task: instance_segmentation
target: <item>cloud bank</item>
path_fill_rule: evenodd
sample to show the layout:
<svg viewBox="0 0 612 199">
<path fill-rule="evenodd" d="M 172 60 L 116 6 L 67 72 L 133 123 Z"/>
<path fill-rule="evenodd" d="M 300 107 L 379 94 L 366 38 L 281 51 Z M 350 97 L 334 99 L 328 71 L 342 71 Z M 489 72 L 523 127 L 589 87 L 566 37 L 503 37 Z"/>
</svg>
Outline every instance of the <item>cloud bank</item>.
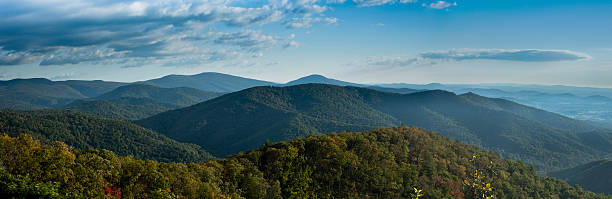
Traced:
<svg viewBox="0 0 612 199">
<path fill-rule="evenodd" d="M 82 62 L 115 59 L 163 59 L 174 56 L 188 55 L 193 56 L 221 50 L 262 54 L 259 51 L 276 46 L 283 47 L 278 43 L 283 37 L 250 30 L 248 27 L 280 22 L 287 18 L 294 19 L 313 19 L 302 24 L 309 27 L 314 22 L 336 23 L 337 19 L 329 17 L 316 17 L 329 9 L 325 3 L 310 0 L 288 1 L 280 1 L 272 0 L 262 5 L 238 5 L 236 1 L 214 0 L 171 0 L 167 1 L 137 0 L 99 0 L 95 1 L 83 0 L 28 0 L 12 1 L 0 0 L 0 65 L 15 65 L 39 62 L 42 65 L 76 64 Z M 215 32 L 208 28 L 215 24 L 224 24 L 228 26 L 239 27 L 241 31 L 231 32 Z"/>
<path fill-rule="evenodd" d="M 405 66 L 431 64 L 435 64 L 443 62 L 454 62 L 476 60 L 493 60 L 502 61 L 525 62 L 547 62 L 570 61 L 586 60 L 591 58 L 588 54 L 565 50 L 552 50 L 530 49 L 459 49 L 457 50 L 433 51 L 420 53 L 419 55 L 410 57 L 411 56 L 391 56 L 369 57 L 365 60 L 365 64 L 373 66 Z"/>
</svg>

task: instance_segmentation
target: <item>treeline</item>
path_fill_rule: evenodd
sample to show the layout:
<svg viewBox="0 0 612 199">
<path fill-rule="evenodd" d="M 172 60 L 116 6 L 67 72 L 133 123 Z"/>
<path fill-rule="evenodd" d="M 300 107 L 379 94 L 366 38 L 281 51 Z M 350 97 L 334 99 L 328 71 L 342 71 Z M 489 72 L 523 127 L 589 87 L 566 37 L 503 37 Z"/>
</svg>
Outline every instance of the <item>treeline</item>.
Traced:
<svg viewBox="0 0 612 199">
<path fill-rule="evenodd" d="M 4 110 L 0 109 L 0 133 L 6 133 L 13 137 L 23 134 L 28 134 L 45 144 L 51 144 L 55 141 L 60 141 L 81 150 L 96 149 L 104 149 L 112 151 L 123 156 L 131 156 L 137 159 L 149 159 L 166 162 L 182 162 L 205 161 L 214 157 L 196 145 L 178 142 L 158 133 L 123 120 L 102 118 L 69 111 L 56 111 L 52 110 L 32 111 L 20 111 Z"/>
<path fill-rule="evenodd" d="M 109 151 L 103 150 L 79 151 L 59 142 L 44 146 L 25 134 L 12 139 L 7 134 L 0 137 L 0 197 L 51 198 L 223 198 L 410 198 L 421 189 L 422 198 L 478 198 L 492 196 L 499 198 L 610 198 L 603 195 L 597 195 L 569 185 L 562 181 L 537 175 L 534 168 L 512 160 L 502 160 L 496 155 L 417 128 L 399 127 L 359 133 L 335 133 L 273 144 L 266 144 L 258 150 L 238 154 L 227 158 L 201 163 L 161 163 L 154 161 L 136 160 L 130 157 L 120 157 Z"/>
</svg>

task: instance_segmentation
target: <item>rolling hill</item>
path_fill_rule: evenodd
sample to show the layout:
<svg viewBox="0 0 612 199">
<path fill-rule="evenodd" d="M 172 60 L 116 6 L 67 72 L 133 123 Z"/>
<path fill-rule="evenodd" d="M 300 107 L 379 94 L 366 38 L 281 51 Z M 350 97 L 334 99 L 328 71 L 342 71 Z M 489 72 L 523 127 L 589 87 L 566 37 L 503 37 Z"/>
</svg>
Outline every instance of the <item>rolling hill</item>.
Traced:
<svg viewBox="0 0 612 199">
<path fill-rule="evenodd" d="M 131 98 L 120 98 L 112 100 L 77 100 L 69 104 L 63 108 L 65 110 L 74 111 L 107 118 L 131 120 L 136 120 L 148 117 L 166 111 L 174 109 L 181 108 L 180 106 L 170 104 L 160 103 L 149 98 Z"/>
<path fill-rule="evenodd" d="M 220 93 L 210 92 L 200 90 L 192 88 L 183 87 L 171 88 L 162 88 L 150 85 L 132 84 L 116 88 L 110 92 L 101 95 L 95 98 L 97 99 L 110 101 L 124 98 L 147 98 L 160 103 L 170 104 L 179 107 L 183 107 L 188 106 L 220 96 Z"/>
<path fill-rule="evenodd" d="M 49 144 L 55 141 L 60 141 L 81 150 L 96 149 L 106 149 L 121 155 L 129 155 L 139 159 L 152 159 L 166 162 L 171 161 L 200 161 L 212 159 L 212 156 L 203 150 L 198 146 L 191 144 L 180 143 L 163 135 L 126 121 L 94 117 L 73 112 L 48 110 L 42 111 L 20 111 L 0 110 L 0 132 L 8 134 L 10 136 L 15 137 L 21 134 L 28 134 L 44 143 Z"/>
<path fill-rule="evenodd" d="M 132 84 L 121 87 L 92 99 L 77 100 L 67 105 L 64 109 L 91 114 L 98 116 L 110 118 L 133 120 L 141 119 L 147 117 L 169 110 L 189 106 L 221 95 L 220 93 L 208 92 L 196 89 L 183 87 L 177 88 L 162 88 L 150 85 Z"/>
<path fill-rule="evenodd" d="M 0 136 L 0 165 L 0 195 L 4 198 L 57 198 L 61 197 L 80 198 L 324 198 L 416 198 L 417 193 L 422 198 L 480 198 L 484 196 L 496 198 L 569 198 L 602 199 L 611 197 L 596 194 L 569 185 L 563 181 L 538 175 L 533 168 L 512 160 L 501 160 L 499 156 L 476 147 L 454 142 L 437 134 L 417 128 L 401 127 L 375 130 L 359 133 L 345 133 L 315 136 L 291 141 L 265 145 L 257 150 L 204 163 L 163 163 L 134 160 L 129 157 L 119 157 L 107 151 L 70 151 L 64 144 L 56 143 L 51 146 L 42 146 L 30 137 L 22 135 L 16 138 Z"/>
<path fill-rule="evenodd" d="M 0 81 L 0 108 L 6 108 L 24 110 L 29 110 L 47 108 L 55 108 L 62 107 L 72 102 L 77 99 L 82 99 L 96 96 L 114 89 L 126 83 L 98 81 L 82 81 L 78 80 L 62 81 L 53 81 L 41 78 L 34 78 L 32 79 L 17 79 L 6 81 Z"/>
<path fill-rule="evenodd" d="M 143 84 L 147 84 L 165 88 L 186 87 L 199 89 L 203 91 L 218 92 L 224 93 L 229 92 L 233 92 L 257 86 L 277 85 L 276 83 L 252 79 L 235 76 L 226 74 L 209 72 L 192 75 L 169 75 L 157 79 L 153 79 L 135 83 Z"/>
<path fill-rule="evenodd" d="M 601 160 L 595 161 L 582 165 L 576 167 L 554 172 L 549 173 L 550 176 L 553 176 L 566 181 L 570 184 L 574 185 L 577 184 L 586 189 L 598 193 L 612 194 L 612 160 L 605 159 Z"/>
<path fill-rule="evenodd" d="M 549 171 L 573 166 L 600 158 L 612 152 L 612 134 L 583 122 L 552 113 L 521 105 L 507 100 L 486 98 L 471 93 L 459 95 L 449 92 L 437 90 L 405 94 L 390 93 L 355 87 L 345 87 L 317 84 L 304 84 L 290 87 L 257 87 L 229 94 L 192 106 L 166 112 L 136 122 L 180 141 L 198 144 L 216 156 L 223 156 L 241 151 L 254 149 L 268 140 L 276 142 L 317 134 L 338 131 L 357 131 L 403 124 L 417 126 L 437 131 L 454 139 L 481 146 L 500 153 L 505 157 L 522 160 L 530 164 L 534 164 L 539 171 Z"/>
</svg>

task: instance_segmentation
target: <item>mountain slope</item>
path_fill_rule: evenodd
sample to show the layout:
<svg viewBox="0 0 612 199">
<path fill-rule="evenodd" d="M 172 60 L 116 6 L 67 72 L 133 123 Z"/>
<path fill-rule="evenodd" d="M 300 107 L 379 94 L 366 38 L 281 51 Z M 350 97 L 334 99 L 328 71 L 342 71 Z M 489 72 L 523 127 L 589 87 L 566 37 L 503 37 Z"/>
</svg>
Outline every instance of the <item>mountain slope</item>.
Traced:
<svg viewBox="0 0 612 199">
<path fill-rule="evenodd" d="M 169 104 L 161 103 L 149 98 L 132 98 L 129 97 L 125 98 L 120 98 L 112 100 L 77 100 L 67 105 L 63 110 L 67 110 L 85 113 L 101 117 L 118 119 L 135 120 L 149 117 L 162 112 L 174 109 L 181 108 L 180 106 Z"/>
<path fill-rule="evenodd" d="M 341 87 L 325 86 L 294 86 L 292 87 L 259 87 L 228 94 L 187 108 L 170 111 L 136 122 L 150 128 L 154 129 L 178 140 L 190 140 L 207 148 L 211 152 L 218 155 L 226 155 L 241 151 L 253 149 L 262 144 L 267 139 L 274 141 L 281 141 L 301 137 L 308 135 L 334 131 L 351 130 L 355 131 L 399 124 L 399 122 L 388 115 L 371 108 L 366 103 L 359 99 L 357 93 L 347 92 Z"/>
<path fill-rule="evenodd" d="M 172 88 L 162 88 L 150 85 L 132 84 L 117 88 L 112 91 L 96 97 L 96 99 L 105 100 L 115 100 L 121 98 L 148 98 L 158 102 L 175 105 L 181 107 L 192 105 L 204 101 L 217 97 L 222 94 L 219 93 L 203 91 L 197 89 L 184 87 Z"/>
<path fill-rule="evenodd" d="M 132 120 L 141 119 L 147 117 L 169 110 L 183 107 L 195 104 L 221 95 L 220 93 L 208 92 L 196 89 L 183 87 L 177 88 L 162 88 L 149 85 L 133 84 L 120 87 L 112 91 L 99 96 L 92 100 L 88 99 L 75 101 L 65 107 L 65 109 L 92 114 L 103 117 Z"/>
<path fill-rule="evenodd" d="M 6 108 L 26 110 L 61 107 L 66 105 L 77 99 L 83 99 L 89 97 L 94 97 L 123 85 L 125 83 L 97 81 L 82 81 L 78 80 L 62 81 L 53 81 L 41 78 L 34 78 L 32 79 L 17 79 L 6 81 L 0 81 L 0 108 Z"/>
<path fill-rule="evenodd" d="M 90 81 L 82 80 L 68 80 L 66 81 L 57 81 L 57 83 L 69 86 L 74 89 L 78 91 L 83 95 L 90 98 L 96 97 L 100 95 L 111 91 L 121 86 L 127 85 L 129 83 L 117 82 L 112 82 L 97 80 Z"/>
<path fill-rule="evenodd" d="M 422 198 L 480 198 L 484 195 L 499 198 L 579 198 L 592 199 L 609 197 L 588 192 L 559 180 L 539 176 L 532 167 L 510 160 L 502 160 L 496 155 L 471 146 L 451 141 L 435 133 L 427 132 L 417 128 L 400 127 L 357 133 L 347 133 L 323 135 L 263 146 L 257 150 L 205 163 L 164 163 L 134 160 L 128 157 L 119 157 L 106 151 L 72 151 L 60 143 L 56 143 L 52 146 L 42 146 L 27 136 L 14 137 L 0 136 L 0 183 L 0 195 L 4 198 L 51 198 L 55 197 L 94 198 L 120 197 L 125 198 L 414 198 L 415 190 L 421 190 Z"/>
<path fill-rule="evenodd" d="M 576 167 L 554 172 L 549 173 L 550 176 L 553 176 L 566 181 L 570 184 L 577 184 L 584 188 L 584 189 L 599 193 L 612 194 L 612 160 L 603 159 L 603 160 L 595 161 L 582 165 Z"/>
<path fill-rule="evenodd" d="M 256 86 L 276 85 L 276 83 L 252 79 L 219 73 L 209 72 L 192 75 L 169 75 L 161 78 L 138 82 L 136 83 L 147 84 L 166 88 L 185 87 L 200 89 L 200 90 L 214 92 L 233 92 Z"/>
<path fill-rule="evenodd" d="M 141 127 L 126 121 L 111 119 L 99 118 L 71 112 L 59 111 L 18 111 L 0 110 L 0 132 L 5 133 L 13 137 L 23 133 L 31 135 L 35 138 L 40 140 L 44 143 L 51 143 L 54 141 L 61 141 L 82 150 L 93 149 L 105 149 L 113 151 L 121 155 L 130 155 L 139 159 L 152 159 L 162 161 L 199 161 L 211 159 L 212 156 L 195 145 L 182 143 L 178 142 L 158 133 Z"/>
<path fill-rule="evenodd" d="M 76 99 L 80 99 L 86 97 L 77 90 L 69 86 L 61 84 L 46 79 L 38 78 L 36 79 L 17 79 L 6 81 L 0 81 L 0 108 L 25 109 L 36 109 L 50 107 L 56 107 L 64 105 Z"/>
<path fill-rule="evenodd" d="M 197 144 L 219 157 L 241 151 L 252 149 L 268 140 L 273 141 L 280 141 L 308 135 L 338 131 L 355 131 L 402 124 L 413 125 L 434 130 L 455 139 L 482 146 L 500 153 L 504 156 L 522 160 L 535 166 L 541 171 L 564 168 L 601 158 L 611 152 L 612 137 L 609 133 L 591 126 L 583 122 L 504 100 L 485 98 L 473 94 L 457 95 L 453 93 L 438 90 L 404 94 L 381 92 L 363 88 L 313 84 L 285 87 L 257 87 L 226 95 L 193 106 L 166 112 L 136 122 L 178 140 Z"/>
</svg>

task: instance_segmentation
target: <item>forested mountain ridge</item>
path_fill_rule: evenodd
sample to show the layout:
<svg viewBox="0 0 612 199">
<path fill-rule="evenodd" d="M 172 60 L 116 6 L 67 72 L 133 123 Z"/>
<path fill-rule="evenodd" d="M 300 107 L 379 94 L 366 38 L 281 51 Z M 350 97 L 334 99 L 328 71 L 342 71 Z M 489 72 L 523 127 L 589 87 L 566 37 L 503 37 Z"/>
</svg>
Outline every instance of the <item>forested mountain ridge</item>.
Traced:
<svg viewBox="0 0 612 199">
<path fill-rule="evenodd" d="M 65 106 L 64 109 L 91 114 L 98 116 L 111 118 L 133 120 L 141 119 L 147 117 L 166 111 L 191 105 L 214 98 L 221 95 L 221 93 L 202 91 L 197 89 L 184 87 L 174 88 L 162 88 L 150 85 L 136 84 L 132 84 L 121 87 L 92 99 L 77 100 Z"/>
<path fill-rule="evenodd" d="M 131 84 L 129 85 L 119 87 L 110 92 L 103 94 L 95 98 L 97 99 L 110 101 L 122 98 L 148 98 L 160 103 L 171 104 L 180 107 L 188 106 L 220 96 L 222 93 L 210 92 L 187 87 L 167 88 L 162 88 L 154 86 L 141 84 Z"/>
<path fill-rule="evenodd" d="M 193 75 L 169 75 L 159 78 L 135 83 L 142 84 L 147 84 L 166 88 L 185 87 L 189 87 L 199 89 L 204 91 L 219 92 L 233 92 L 257 86 L 278 85 L 275 83 L 271 82 L 240 77 L 226 74 L 211 72 L 202 73 Z"/>
<path fill-rule="evenodd" d="M 133 98 L 127 97 L 125 98 L 120 98 L 112 100 L 91 100 L 87 99 L 83 100 L 77 100 L 67 105 L 63 109 L 65 110 L 74 111 L 107 118 L 134 120 L 145 118 L 166 111 L 182 107 L 172 104 L 161 103 L 150 98 Z"/>
<path fill-rule="evenodd" d="M 193 106 L 166 112 L 136 122 L 179 141 L 195 143 L 217 156 L 223 156 L 237 152 L 253 149 L 267 140 L 274 141 L 288 140 L 309 135 L 345 130 L 350 131 L 360 131 L 380 127 L 398 125 L 402 123 L 431 129 L 464 142 L 483 146 L 500 153 L 505 157 L 522 160 L 530 164 L 534 164 L 539 171 L 547 171 L 570 167 L 606 156 L 611 153 L 612 137 L 608 132 L 579 121 L 505 100 L 486 98 L 471 93 L 460 95 L 445 91 L 436 90 L 405 94 L 390 93 L 355 87 L 345 87 L 317 84 L 307 84 L 287 87 L 257 87 L 225 95 Z"/>
<path fill-rule="evenodd" d="M 165 136 L 126 121 L 113 119 L 99 118 L 74 112 L 50 110 L 34 111 L 20 111 L 0 110 L 0 131 L 14 137 L 20 134 L 28 134 L 44 143 L 48 144 L 56 141 L 60 141 L 81 150 L 96 149 L 107 149 L 121 155 L 129 155 L 139 159 L 150 159 L 162 161 L 202 161 L 214 158 L 198 146 L 192 144 L 180 143 Z"/>
<path fill-rule="evenodd" d="M 612 160 L 606 159 L 595 161 L 575 167 L 549 173 L 550 176 L 553 176 L 566 181 L 571 185 L 577 184 L 586 189 L 598 193 L 612 194 Z"/>
<path fill-rule="evenodd" d="M 162 88 L 150 85 L 136 84 L 127 85 L 119 87 L 109 92 L 92 99 L 77 100 L 67 105 L 64 109 L 92 114 L 103 117 L 132 120 L 141 119 L 147 117 L 169 110 L 183 107 L 195 104 L 221 95 L 221 93 L 202 91 L 197 89 L 184 87 L 174 88 Z"/>
<path fill-rule="evenodd" d="M 498 155 L 484 151 L 476 147 L 453 141 L 434 133 L 417 128 L 400 127 L 383 129 L 359 133 L 344 133 L 313 136 L 301 139 L 266 145 L 256 150 L 204 163 L 160 163 L 153 161 L 135 160 L 129 157 L 119 157 L 108 151 L 87 151 L 73 150 L 61 143 L 56 142 L 51 146 L 43 146 L 24 135 L 14 138 L 0 135 L 0 197 L 57 198 L 71 197 L 82 198 L 413 198 L 420 193 L 420 198 L 482 198 L 486 197 L 503 198 L 569 198 L 602 199 L 610 197 L 589 192 L 556 179 L 539 176 L 533 168 L 512 160 L 501 160 Z"/>
<path fill-rule="evenodd" d="M 95 96 L 110 91 L 126 83 L 98 81 L 82 81 L 78 80 L 60 81 L 53 81 L 42 78 L 33 78 L 31 79 L 16 79 L 5 81 L 0 81 L 0 108 L 7 108 L 25 110 L 48 108 L 58 108 L 66 105 L 77 99 L 81 99 Z"/>
</svg>

